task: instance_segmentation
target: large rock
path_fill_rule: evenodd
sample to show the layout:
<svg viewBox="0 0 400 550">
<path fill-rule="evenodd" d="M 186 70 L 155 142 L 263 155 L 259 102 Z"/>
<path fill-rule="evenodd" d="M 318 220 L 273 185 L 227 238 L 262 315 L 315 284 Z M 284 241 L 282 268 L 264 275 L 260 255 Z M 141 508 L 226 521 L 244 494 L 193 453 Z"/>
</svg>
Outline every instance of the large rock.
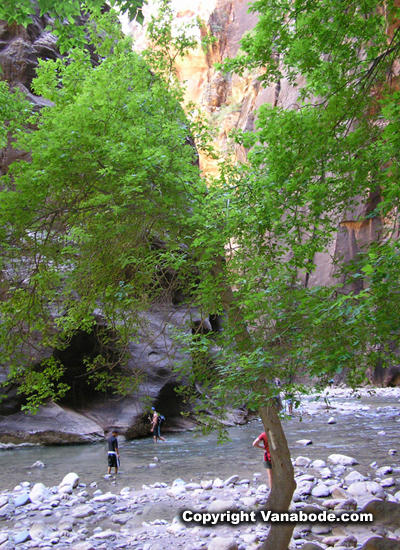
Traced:
<svg viewBox="0 0 400 550">
<path fill-rule="evenodd" d="M 214 538 L 213 538 L 211 542 L 207 545 L 207 550 L 238 550 L 238 546 L 235 540 L 232 538 L 219 537 L 218 536 Z"/>
<path fill-rule="evenodd" d="M 351 495 L 356 496 L 362 496 L 368 494 L 375 496 L 381 499 L 384 499 L 386 495 L 384 489 L 377 483 L 373 481 L 366 481 L 360 482 L 353 483 L 348 487 L 348 491 Z"/>
<path fill-rule="evenodd" d="M 337 464 L 345 466 L 349 466 L 353 465 L 358 464 L 357 460 L 355 458 L 340 454 L 332 454 L 328 457 L 328 461 L 334 464 Z"/>
<path fill-rule="evenodd" d="M 372 500 L 364 506 L 362 511 L 365 512 L 372 513 L 374 517 L 374 522 L 378 522 L 391 527 L 396 528 L 400 527 L 400 503 L 386 501 L 380 500 Z"/>
<path fill-rule="evenodd" d="M 36 483 L 33 487 L 29 494 L 29 497 L 32 502 L 45 500 L 50 499 L 51 495 L 50 491 L 46 488 L 44 484 L 40 483 Z"/>
<path fill-rule="evenodd" d="M 363 545 L 362 550 L 400 550 L 400 540 L 390 539 L 391 538 L 372 537 Z"/>
<path fill-rule="evenodd" d="M 72 486 L 70 487 L 75 488 L 78 486 L 79 482 L 79 477 L 76 473 L 72 472 L 65 476 L 59 485 L 60 488 L 64 486 Z"/>
</svg>

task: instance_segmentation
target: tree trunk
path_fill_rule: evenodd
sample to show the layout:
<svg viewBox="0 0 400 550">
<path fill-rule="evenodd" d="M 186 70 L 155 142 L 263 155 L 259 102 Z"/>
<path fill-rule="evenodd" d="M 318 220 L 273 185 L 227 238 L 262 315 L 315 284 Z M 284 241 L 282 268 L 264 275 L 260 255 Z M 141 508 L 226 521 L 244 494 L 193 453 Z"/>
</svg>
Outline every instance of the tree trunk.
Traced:
<svg viewBox="0 0 400 550">
<path fill-rule="evenodd" d="M 287 511 L 291 502 L 292 496 L 296 486 L 290 452 L 277 409 L 274 405 L 272 400 L 270 400 L 271 405 L 260 407 L 260 413 L 268 439 L 272 462 L 272 478 L 273 482 L 272 489 L 265 508 L 276 512 Z M 236 327 L 236 340 L 240 348 L 252 349 L 252 340 L 242 316 L 240 308 L 236 302 L 231 287 L 227 285 L 221 292 L 221 297 L 224 307 L 227 312 L 230 324 Z M 270 531 L 266 540 L 259 550 L 287 550 L 295 524 L 284 524 L 272 523 Z M 214 275 L 219 276 L 225 272 L 222 259 L 217 259 L 214 268 Z"/>
<path fill-rule="evenodd" d="M 292 496 L 296 486 L 294 478 L 294 471 L 287 442 L 279 416 L 277 409 L 274 405 L 261 407 L 260 413 L 268 439 L 272 462 L 272 488 L 266 505 L 266 509 L 275 512 L 287 511 L 291 502 Z M 290 541 L 295 524 L 284 524 L 272 523 L 270 531 L 266 540 L 259 550 L 286 550 Z"/>
</svg>

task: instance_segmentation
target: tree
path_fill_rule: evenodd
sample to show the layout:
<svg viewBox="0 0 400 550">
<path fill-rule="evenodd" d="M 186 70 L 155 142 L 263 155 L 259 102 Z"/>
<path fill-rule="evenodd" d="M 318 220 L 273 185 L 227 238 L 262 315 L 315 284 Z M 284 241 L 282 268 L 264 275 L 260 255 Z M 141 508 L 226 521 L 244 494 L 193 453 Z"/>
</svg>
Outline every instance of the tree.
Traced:
<svg viewBox="0 0 400 550">
<path fill-rule="evenodd" d="M 66 389 L 64 384 L 56 385 L 63 372 L 53 357 L 42 362 L 40 373 L 35 367 L 36 347 L 62 349 L 77 330 L 89 331 L 94 324 L 93 311 L 99 308 L 116 337 L 116 345 L 123 349 L 142 324 L 140 313 L 165 293 L 164 272 L 180 263 L 180 245 L 189 235 L 187 219 L 198 193 L 205 193 L 196 162 L 196 152 L 188 138 L 190 127 L 179 104 L 180 92 L 173 84 L 169 86 L 149 68 L 143 58 L 132 52 L 129 40 L 121 40 L 111 14 L 105 14 L 97 21 L 92 38 L 103 61 L 97 68 L 92 67 L 88 53 L 77 48 L 64 60 L 41 62 L 33 86 L 36 91 L 54 104 L 38 113 L 27 112 L 23 122 L 35 131 L 17 131 L 15 146 L 31 153 L 31 161 L 14 163 L 2 181 L 4 188 L 0 194 L 3 285 L 0 336 L 3 359 L 10 369 L 10 374 L 22 383 L 21 389 L 30 397 L 29 404 L 34 407 L 45 398 L 61 396 Z M 88 369 L 100 385 L 108 383 L 104 377 L 105 358 L 99 356 Z M 113 376 L 113 387 L 127 383 L 133 386 L 136 380 Z M 118 358 L 118 365 L 123 367 L 124 356 Z"/>
<path fill-rule="evenodd" d="M 68 52 L 73 47 L 79 45 L 81 46 L 86 43 L 84 27 L 76 25 L 76 19 L 83 14 L 91 13 L 100 14 L 105 4 L 104 0 L 90 0 L 84 3 L 77 0 L 70 1 L 58 0 L 36 0 L 36 2 L 31 2 L 31 0 L 8 0 L 0 6 L 0 19 L 6 21 L 10 24 L 20 24 L 26 26 L 32 22 L 32 18 L 38 15 L 42 16 L 46 14 L 53 20 L 51 31 L 59 37 L 58 44 L 62 53 Z M 122 13 L 128 12 L 130 19 L 135 19 L 142 24 L 143 20 L 142 6 L 147 3 L 146 0 L 113 0 L 109 3 L 112 7 L 116 7 Z"/>
<path fill-rule="evenodd" d="M 399 125 L 397 65 L 400 46 L 398 12 L 395 2 L 278 2 L 262 0 L 252 5 L 251 10 L 259 14 L 259 21 L 253 33 L 242 40 L 243 56 L 224 62 L 224 70 L 239 71 L 261 69 L 261 81 L 275 85 L 285 78 L 295 87 L 300 77 L 305 77 L 305 85 L 299 92 L 299 104 L 290 110 L 264 105 L 258 111 L 258 131 L 251 135 L 237 133 L 236 140 L 251 149 L 247 164 L 233 167 L 223 166 L 221 179 L 211 189 L 202 214 L 206 220 L 193 245 L 209 262 L 210 280 L 202 283 L 198 298 L 204 301 L 204 310 L 216 313 L 228 312 L 224 338 L 219 341 L 221 355 L 213 358 L 221 376 L 212 396 L 222 403 L 243 402 L 261 410 L 264 423 L 275 435 L 281 430 L 275 413 L 269 418 L 266 406 L 277 391 L 272 382 L 277 375 L 285 382 L 284 386 L 290 393 L 294 374 L 311 376 L 314 384 L 323 385 L 336 374 L 341 373 L 353 387 L 365 380 L 366 369 L 379 361 L 388 365 L 398 344 L 400 332 L 396 305 L 400 288 L 398 275 Z M 338 284 L 328 287 L 307 287 L 308 275 L 313 271 L 315 254 L 327 251 L 346 213 L 353 210 L 359 201 L 367 203 L 366 216 L 358 222 L 367 224 L 378 218 L 381 225 L 380 237 L 368 247 L 364 247 L 350 264 L 340 257 L 335 258 Z M 267 505 L 275 509 L 289 505 L 293 484 L 288 463 L 285 473 L 292 486 L 280 485 L 281 494 L 273 490 Z M 292 529 L 272 528 L 264 549 L 286 549 Z M 226 262 L 219 263 L 210 251 L 227 251 Z M 272 448 L 272 460 L 282 473 L 279 454 Z M 204 253 L 205 243 L 211 243 L 208 252 Z M 214 289 L 204 295 L 203 288 Z"/>
</svg>

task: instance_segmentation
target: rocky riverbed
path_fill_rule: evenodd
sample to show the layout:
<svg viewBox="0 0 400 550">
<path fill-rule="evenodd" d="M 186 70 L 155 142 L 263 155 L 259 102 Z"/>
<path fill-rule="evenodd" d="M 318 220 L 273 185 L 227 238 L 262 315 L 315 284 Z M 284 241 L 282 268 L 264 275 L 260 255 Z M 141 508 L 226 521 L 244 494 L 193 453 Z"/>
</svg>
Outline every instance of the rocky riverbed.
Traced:
<svg viewBox="0 0 400 550">
<path fill-rule="evenodd" d="M 266 538 L 270 525 L 257 515 L 257 520 L 237 524 L 221 523 L 215 526 L 184 523 L 179 517 L 182 510 L 217 513 L 227 510 L 257 512 L 265 505 L 269 492 L 264 471 L 255 472 L 260 462 L 251 462 L 252 452 L 259 460 L 262 455 L 251 448 L 247 449 L 248 440 L 258 434 L 260 427 L 257 423 L 246 436 L 246 455 L 249 459 L 248 473 L 234 459 L 229 463 L 229 476 L 189 475 L 176 465 L 175 477 L 167 476 L 163 464 L 171 450 L 170 444 L 156 446 L 158 457 L 147 468 L 146 483 L 130 475 L 107 476 L 74 466 L 75 472 L 46 483 L 46 474 L 50 469 L 31 466 L 30 471 L 21 471 L 17 486 L 10 490 L 10 485 L 0 493 L 0 549 L 50 548 L 79 550 L 105 549 L 166 550 L 171 548 L 190 550 L 256 550 Z M 396 436 L 400 419 L 400 388 L 383 388 L 375 391 L 374 401 L 369 402 L 370 388 L 360 391 L 361 399 L 355 399 L 347 389 L 329 389 L 329 400 L 306 398 L 292 420 L 283 421 L 288 428 L 294 425 L 302 427 L 289 435 L 297 486 L 291 506 L 292 511 L 318 512 L 324 510 L 335 513 L 360 511 L 373 512 L 374 523 L 297 523 L 293 535 L 290 549 L 317 550 L 321 548 L 379 550 L 400 550 L 400 464 Z M 42 483 L 35 483 L 34 471 L 41 472 Z M 327 431 L 336 442 L 334 448 L 328 445 Z M 11 462 L 16 451 L 2 451 Z M 339 442 L 334 430 L 343 435 L 343 442 Z M 124 458 L 130 449 L 125 441 Z M 32 474 L 28 482 L 26 474 Z"/>
<path fill-rule="evenodd" d="M 183 549 L 188 550 L 245 550 L 258 548 L 268 535 L 269 525 L 263 521 L 243 523 L 236 525 L 222 524 L 212 527 L 184 523 L 179 517 L 181 510 L 206 511 L 212 513 L 243 510 L 247 512 L 260 510 L 267 501 L 269 490 L 259 477 L 260 483 L 234 475 L 227 479 L 207 479 L 197 483 L 187 483 L 178 477 L 170 486 L 160 481 L 139 488 L 125 487 L 115 492 L 115 476 L 107 476 L 110 490 L 103 492 L 97 488 L 97 482 L 84 483 L 76 473 L 68 473 L 58 486 L 48 487 L 40 483 L 32 485 L 25 480 L 12 491 L 4 491 L 0 497 L 0 548 L 6 550 L 36 548 L 48 549 L 100 550 L 126 548 L 141 550 Z M 297 486 L 290 509 L 308 512 L 331 511 L 369 511 L 375 514 L 375 521 L 371 524 L 298 523 L 294 531 L 291 547 L 309 549 L 333 547 L 337 550 L 351 547 L 369 549 L 400 548 L 400 467 L 395 469 L 372 464 L 370 477 L 358 473 L 356 458 L 332 453 L 327 462 L 300 456 L 294 460 Z M 151 521 L 143 521 L 144 512 L 150 507 L 157 510 L 159 517 Z M 173 509 L 175 516 L 172 521 L 165 520 Z M 396 546 L 382 546 L 391 542 Z M 305 541 L 314 541 L 315 547 Z M 376 541 L 371 547 L 371 539 Z"/>
</svg>

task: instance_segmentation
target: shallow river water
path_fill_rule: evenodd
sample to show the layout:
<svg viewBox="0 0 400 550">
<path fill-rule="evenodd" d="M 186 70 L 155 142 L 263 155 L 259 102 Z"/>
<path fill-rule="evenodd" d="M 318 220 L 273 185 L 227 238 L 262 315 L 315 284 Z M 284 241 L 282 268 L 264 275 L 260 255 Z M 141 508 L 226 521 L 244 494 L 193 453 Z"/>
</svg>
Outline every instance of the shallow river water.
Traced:
<svg viewBox="0 0 400 550">
<path fill-rule="evenodd" d="M 293 458 L 304 456 L 326 460 L 331 453 L 339 453 L 351 456 L 358 460 L 357 471 L 372 474 L 370 463 L 375 461 L 381 466 L 400 467 L 400 394 L 392 394 L 383 396 L 365 397 L 359 400 L 341 395 L 331 399 L 329 408 L 321 401 L 317 402 L 307 399 L 304 403 L 301 417 L 298 410 L 292 419 L 283 420 L 283 424 Z M 224 479 L 234 474 L 252 480 L 257 473 L 267 477 L 262 465 L 262 451 L 252 447 L 252 442 L 263 430 L 261 421 L 252 421 L 248 425 L 229 428 L 230 442 L 218 444 L 216 435 L 198 436 L 192 432 L 165 434 L 167 441 L 155 444 L 151 437 L 127 442 L 119 437 L 121 458 L 120 473 L 113 484 L 113 491 L 127 486 L 138 489 L 143 485 L 162 481 L 169 484 L 179 476 L 187 482 L 218 477 Z M 57 485 L 68 472 L 75 471 L 86 485 L 96 480 L 101 491 L 110 490 L 110 481 L 103 478 L 107 471 L 107 451 L 106 444 L 48 447 L 22 447 L 0 451 L 0 467 L 3 474 L 0 478 L 0 490 L 10 490 L 22 481 L 41 482 L 48 486 Z M 312 445 L 305 446 L 295 442 L 302 439 L 312 440 Z M 31 468 L 32 464 L 39 460 L 45 464 L 45 468 Z M 336 424 L 326 423 L 330 417 L 335 417 Z M 393 455 L 388 454 L 390 449 L 398 451 Z M 155 466 L 154 457 L 159 459 Z"/>
</svg>

